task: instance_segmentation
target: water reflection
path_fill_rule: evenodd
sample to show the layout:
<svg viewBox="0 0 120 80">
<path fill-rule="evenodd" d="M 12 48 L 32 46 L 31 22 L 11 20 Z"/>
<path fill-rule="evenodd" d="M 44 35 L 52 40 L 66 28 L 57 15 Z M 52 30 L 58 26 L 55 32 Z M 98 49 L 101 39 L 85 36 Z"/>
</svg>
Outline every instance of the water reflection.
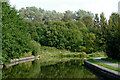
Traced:
<svg viewBox="0 0 120 80">
<path fill-rule="evenodd" d="M 3 70 L 2 76 L 3 74 L 2 78 L 6 79 L 7 78 L 97 78 L 96 75 L 95 75 L 86 69 L 85 68 L 83 65 L 82 67 L 83 59 L 52 59 L 50 60 L 36 60 L 29 62 L 19 64 L 6 68 L 3 69 L 2 72 Z"/>
</svg>

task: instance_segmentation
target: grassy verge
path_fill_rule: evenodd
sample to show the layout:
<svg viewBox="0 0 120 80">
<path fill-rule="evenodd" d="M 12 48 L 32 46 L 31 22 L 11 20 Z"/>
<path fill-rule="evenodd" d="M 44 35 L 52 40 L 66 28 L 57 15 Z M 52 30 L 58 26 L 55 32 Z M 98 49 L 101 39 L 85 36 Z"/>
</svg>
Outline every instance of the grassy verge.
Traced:
<svg viewBox="0 0 120 80">
<path fill-rule="evenodd" d="M 103 58 L 101 58 L 102 60 L 111 62 L 120 64 L 120 61 L 119 60 L 111 59 L 107 57 Z"/>
<path fill-rule="evenodd" d="M 71 52 L 64 49 L 62 50 L 54 48 L 55 47 L 49 47 L 43 46 L 41 47 L 41 51 L 40 55 L 44 57 L 78 57 L 82 58 L 87 57 L 87 54 L 84 52 Z"/>
<path fill-rule="evenodd" d="M 94 52 L 90 54 L 87 54 L 88 58 L 94 57 L 92 58 L 96 57 L 100 57 L 105 56 L 105 52 L 101 51 L 102 52 Z"/>
<path fill-rule="evenodd" d="M 106 54 L 103 52 L 94 52 L 90 54 L 86 54 L 85 52 L 71 52 L 64 49 L 63 50 L 59 49 L 57 49 L 54 47 L 41 46 L 41 53 L 39 55 L 46 57 L 51 57 L 49 56 L 56 57 L 78 57 L 85 58 L 98 57 L 104 56 Z"/>
<path fill-rule="evenodd" d="M 88 61 L 95 64 L 102 66 L 106 68 L 120 72 L 120 68 L 115 67 L 107 65 L 106 64 L 95 61 L 93 59 L 89 59 L 86 61 Z"/>
</svg>

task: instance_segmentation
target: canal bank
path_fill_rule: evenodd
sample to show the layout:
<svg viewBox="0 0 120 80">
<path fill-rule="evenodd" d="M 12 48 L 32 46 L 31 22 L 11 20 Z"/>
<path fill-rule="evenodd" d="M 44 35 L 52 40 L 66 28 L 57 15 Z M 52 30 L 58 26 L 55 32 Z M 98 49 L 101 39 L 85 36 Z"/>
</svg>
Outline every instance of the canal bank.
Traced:
<svg viewBox="0 0 120 80">
<path fill-rule="evenodd" d="M 40 57 L 40 55 L 36 56 L 25 57 L 17 59 L 11 59 L 10 63 L 1 64 L 3 69 L 3 67 L 7 67 L 15 65 L 20 63 L 24 63 L 30 61 L 34 61 L 35 59 L 39 59 Z"/>
<path fill-rule="evenodd" d="M 86 60 L 88 59 L 84 60 L 84 66 L 89 69 L 93 72 L 96 73 L 96 74 L 101 76 L 105 78 L 105 79 L 112 80 L 120 80 L 120 72 L 115 71 L 104 67 L 102 66 L 100 66 L 96 64 L 92 63 L 88 61 Z"/>
</svg>

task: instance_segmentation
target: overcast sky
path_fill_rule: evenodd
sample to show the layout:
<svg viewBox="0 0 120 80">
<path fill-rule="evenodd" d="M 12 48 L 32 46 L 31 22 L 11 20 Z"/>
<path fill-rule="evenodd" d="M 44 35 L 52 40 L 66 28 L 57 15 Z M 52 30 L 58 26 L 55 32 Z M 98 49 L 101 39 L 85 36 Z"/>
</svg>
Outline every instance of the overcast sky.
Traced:
<svg viewBox="0 0 120 80">
<path fill-rule="evenodd" d="M 108 19 L 112 12 L 118 12 L 118 3 L 120 0 L 10 0 L 10 4 L 13 6 L 16 6 L 16 9 L 21 9 L 19 8 L 25 7 L 23 8 L 30 6 L 35 6 L 39 8 L 39 7 L 46 10 L 56 10 L 58 12 L 63 12 L 67 10 L 76 11 L 80 9 L 88 11 L 91 11 L 92 13 L 96 13 L 100 14 L 101 12 L 105 12 L 104 13 L 107 18 Z"/>
</svg>

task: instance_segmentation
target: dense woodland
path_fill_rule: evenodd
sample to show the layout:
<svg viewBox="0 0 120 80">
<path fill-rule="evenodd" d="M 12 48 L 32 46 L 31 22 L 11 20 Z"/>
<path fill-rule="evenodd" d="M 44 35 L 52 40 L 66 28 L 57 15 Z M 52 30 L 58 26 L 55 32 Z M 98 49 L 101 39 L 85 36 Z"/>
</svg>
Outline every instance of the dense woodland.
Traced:
<svg viewBox="0 0 120 80">
<path fill-rule="evenodd" d="M 120 18 L 118 14 L 116 13 L 112 13 L 108 21 L 105 17 L 103 12 L 99 15 L 88 11 L 80 10 L 73 12 L 69 10 L 64 12 L 65 13 L 56 12 L 55 10 L 51 11 L 42 9 L 40 8 L 32 7 L 28 7 L 20 9 L 19 11 L 12 7 L 7 3 L 3 2 L 2 5 L 2 50 L 3 62 L 5 62 L 9 60 L 14 58 L 18 58 L 22 57 L 26 53 L 28 55 L 30 51 L 33 55 L 37 56 L 39 53 L 41 47 L 44 46 L 55 47 L 58 49 L 65 49 L 74 52 L 85 52 L 88 54 L 93 53 L 91 52 L 103 51 L 107 53 L 108 57 L 115 59 L 120 59 L 120 25 L 118 25 L 118 18 Z"/>
</svg>

